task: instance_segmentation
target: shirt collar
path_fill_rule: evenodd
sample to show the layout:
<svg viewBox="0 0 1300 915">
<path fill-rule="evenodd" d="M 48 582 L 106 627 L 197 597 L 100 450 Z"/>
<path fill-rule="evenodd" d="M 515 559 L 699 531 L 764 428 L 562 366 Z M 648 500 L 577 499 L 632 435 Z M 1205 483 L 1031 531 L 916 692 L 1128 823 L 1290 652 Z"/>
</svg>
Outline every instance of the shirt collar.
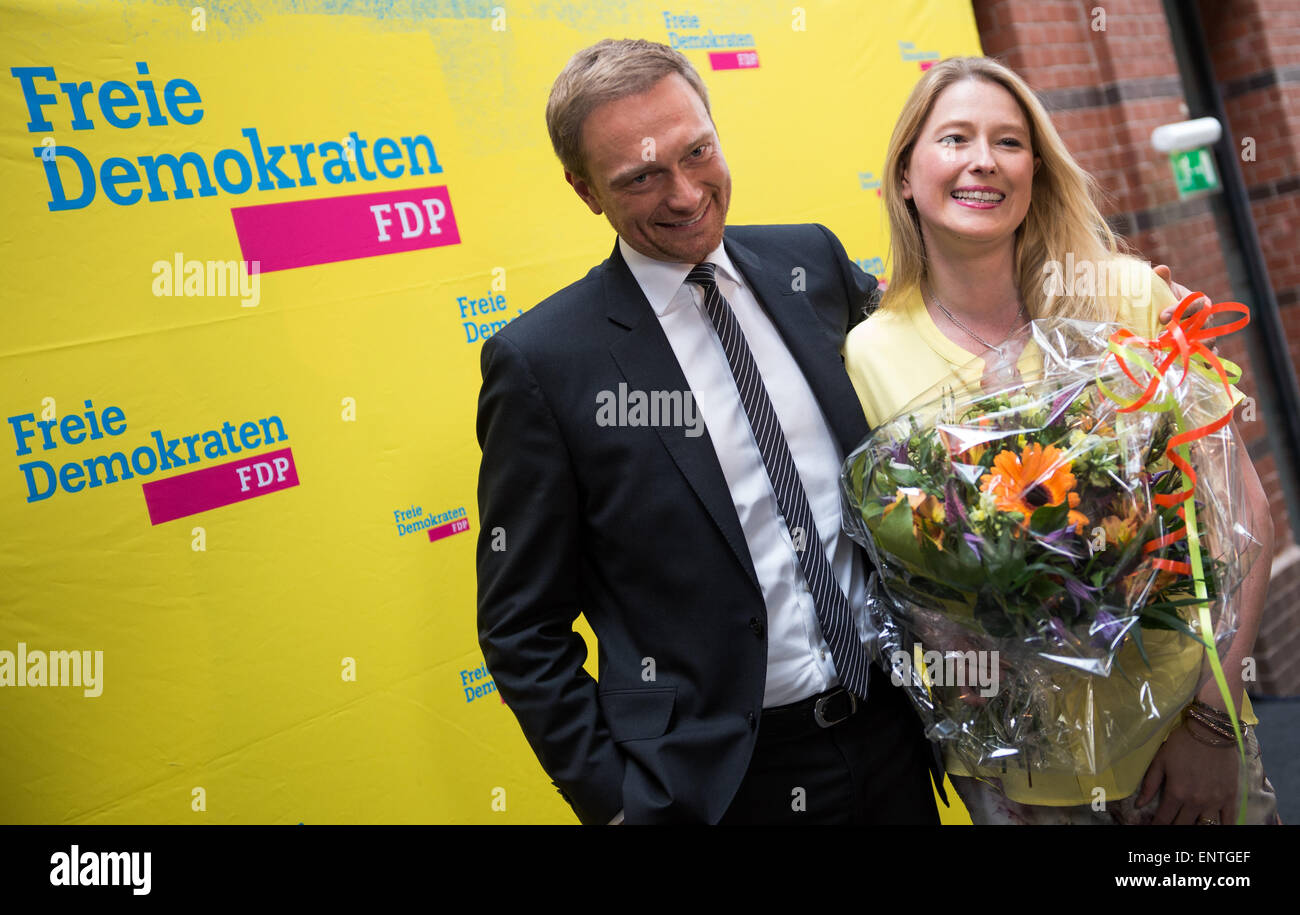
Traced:
<svg viewBox="0 0 1300 915">
<path fill-rule="evenodd" d="M 621 254 L 657 316 L 661 317 L 669 311 L 694 264 L 660 261 L 641 254 L 620 237 L 619 246 Z M 717 277 L 725 279 L 738 285 L 743 285 L 743 281 L 727 254 L 722 243 L 705 257 L 705 261 L 715 264 Z"/>
</svg>

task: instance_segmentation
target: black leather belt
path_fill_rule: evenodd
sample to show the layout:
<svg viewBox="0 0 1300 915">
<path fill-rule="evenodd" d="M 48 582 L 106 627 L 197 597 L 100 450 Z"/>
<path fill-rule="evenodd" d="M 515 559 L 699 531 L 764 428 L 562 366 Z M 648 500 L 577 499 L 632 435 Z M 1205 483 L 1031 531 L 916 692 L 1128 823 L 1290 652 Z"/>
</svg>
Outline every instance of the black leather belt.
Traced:
<svg viewBox="0 0 1300 915">
<path fill-rule="evenodd" d="M 858 709 L 858 701 L 856 696 L 843 687 L 838 687 L 789 705 L 763 709 L 759 729 L 761 734 L 764 728 L 774 726 L 786 731 L 815 727 L 826 728 L 832 727 L 852 717 Z"/>
</svg>

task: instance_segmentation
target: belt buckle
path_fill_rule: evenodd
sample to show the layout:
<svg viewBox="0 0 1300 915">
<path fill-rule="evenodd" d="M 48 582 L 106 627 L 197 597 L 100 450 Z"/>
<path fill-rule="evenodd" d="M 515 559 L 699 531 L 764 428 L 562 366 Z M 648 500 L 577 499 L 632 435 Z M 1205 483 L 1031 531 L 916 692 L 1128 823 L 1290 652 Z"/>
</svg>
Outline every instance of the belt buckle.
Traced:
<svg viewBox="0 0 1300 915">
<path fill-rule="evenodd" d="M 857 704 L 855 695 L 850 691 L 842 689 L 818 699 L 814 707 L 814 719 L 820 727 L 827 728 L 835 725 L 845 720 L 856 712 Z M 829 721 L 825 715 L 825 708 L 832 701 L 842 695 L 847 696 L 849 701 L 847 713 L 838 718 Z"/>
</svg>

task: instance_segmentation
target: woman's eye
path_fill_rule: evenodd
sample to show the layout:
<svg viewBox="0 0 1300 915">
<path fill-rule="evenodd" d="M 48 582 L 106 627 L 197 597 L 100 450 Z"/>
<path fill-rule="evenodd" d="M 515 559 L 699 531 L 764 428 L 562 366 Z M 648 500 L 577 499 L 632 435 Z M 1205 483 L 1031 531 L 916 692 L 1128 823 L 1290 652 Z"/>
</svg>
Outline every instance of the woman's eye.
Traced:
<svg viewBox="0 0 1300 915">
<path fill-rule="evenodd" d="M 961 141 L 962 137 L 959 135 L 947 135 L 940 140 L 941 145 L 952 146 Z"/>
<path fill-rule="evenodd" d="M 1001 142 L 1008 145 L 1015 147 L 1020 147 L 1022 144 L 1018 139 L 1014 138 L 1004 138 Z"/>
</svg>

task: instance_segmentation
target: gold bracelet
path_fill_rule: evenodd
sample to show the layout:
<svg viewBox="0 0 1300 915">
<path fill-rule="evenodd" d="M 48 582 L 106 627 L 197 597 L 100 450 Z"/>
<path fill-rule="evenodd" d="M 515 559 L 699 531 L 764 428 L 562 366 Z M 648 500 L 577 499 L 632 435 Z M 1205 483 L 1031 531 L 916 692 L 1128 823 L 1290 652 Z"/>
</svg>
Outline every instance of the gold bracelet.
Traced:
<svg viewBox="0 0 1300 915">
<path fill-rule="evenodd" d="M 1196 698 L 1195 697 L 1189 707 L 1198 711 L 1209 718 L 1229 729 L 1232 727 L 1232 720 L 1226 711 L 1222 711 Z"/>
<path fill-rule="evenodd" d="M 1198 742 L 1208 746 L 1217 747 L 1231 747 L 1235 745 L 1235 740 L 1215 739 L 1199 735 L 1195 729 L 1187 725 L 1187 720 L 1185 717 L 1184 722 L 1184 727 L 1192 738 Z"/>
<path fill-rule="evenodd" d="M 1213 734 L 1226 741 L 1235 740 L 1235 736 L 1229 733 L 1224 732 L 1208 725 L 1192 716 L 1188 716 L 1186 720 L 1194 721 L 1203 728 L 1208 733 Z"/>
<path fill-rule="evenodd" d="M 1185 717 L 1189 717 L 1223 737 L 1235 740 L 1235 735 L 1230 722 L 1225 724 L 1207 715 L 1196 706 L 1188 706 L 1185 710 Z"/>
</svg>

